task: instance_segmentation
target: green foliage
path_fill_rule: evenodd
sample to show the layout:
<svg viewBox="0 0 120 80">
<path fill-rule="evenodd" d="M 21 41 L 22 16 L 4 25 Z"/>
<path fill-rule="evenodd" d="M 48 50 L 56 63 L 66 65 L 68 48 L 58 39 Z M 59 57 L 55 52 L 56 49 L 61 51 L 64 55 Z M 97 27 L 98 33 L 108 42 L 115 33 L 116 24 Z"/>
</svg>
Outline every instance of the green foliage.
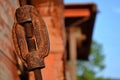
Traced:
<svg viewBox="0 0 120 80">
<path fill-rule="evenodd" d="M 77 63 L 78 69 L 78 73 L 77 80 L 105 80 L 101 77 L 96 77 L 96 74 L 101 71 L 105 68 L 105 66 L 103 62 L 105 57 L 102 53 L 102 45 L 97 43 L 98 42 L 93 41 L 92 44 L 91 49 L 91 53 L 89 57 L 89 61 L 78 61 Z"/>
</svg>

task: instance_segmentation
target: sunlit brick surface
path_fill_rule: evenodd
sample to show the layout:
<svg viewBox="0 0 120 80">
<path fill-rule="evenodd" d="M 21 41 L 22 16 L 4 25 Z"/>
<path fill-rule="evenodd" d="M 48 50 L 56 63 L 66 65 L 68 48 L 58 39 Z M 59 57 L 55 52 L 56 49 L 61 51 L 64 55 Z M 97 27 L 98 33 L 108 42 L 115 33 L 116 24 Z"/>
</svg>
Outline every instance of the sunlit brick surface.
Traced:
<svg viewBox="0 0 120 80">
<path fill-rule="evenodd" d="M 13 16 L 16 6 L 17 8 L 17 4 L 16 0 L 0 0 L 0 80 L 19 80 L 19 78 L 17 74 L 17 69 L 16 65 L 15 56 L 13 53 L 13 49 L 12 38 L 11 31 L 13 23 L 13 20 L 14 16 L 13 18 L 14 14 Z"/>
</svg>

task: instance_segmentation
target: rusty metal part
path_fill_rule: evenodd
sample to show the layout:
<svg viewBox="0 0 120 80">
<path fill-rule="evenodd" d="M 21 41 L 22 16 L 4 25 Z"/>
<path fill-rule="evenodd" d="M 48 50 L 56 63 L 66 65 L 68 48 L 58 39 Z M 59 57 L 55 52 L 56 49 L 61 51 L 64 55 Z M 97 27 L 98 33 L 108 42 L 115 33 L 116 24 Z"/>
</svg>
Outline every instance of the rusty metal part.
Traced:
<svg viewBox="0 0 120 80">
<path fill-rule="evenodd" d="M 27 0 L 19 0 L 20 7 L 21 6 L 23 6 L 27 4 Z"/>
<path fill-rule="evenodd" d="M 34 72 L 35 80 L 42 80 L 42 77 L 41 70 L 38 69 L 34 70 Z"/>
<path fill-rule="evenodd" d="M 40 16 L 39 15 L 37 11 L 33 6 L 29 5 L 24 5 L 27 3 L 26 0 L 18 0 L 20 1 L 20 5 L 21 7 L 16 10 L 15 16 L 15 20 L 12 31 L 14 45 L 15 45 L 16 52 L 17 52 L 22 61 L 29 71 L 34 71 L 36 80 L 42 80 L 42 78 L 41 73 L 39 69 L 41 69 L 45 67 L 44 60 L 44 58 L 48 55 L 50 47 L 49 38 L 46 26 L 44 22 Z"/>
<path fill-rule="evenodd" d="M 29 70 L 35 69 L 37 66 L 37 68 L 40 67 L 40 68 L 44 67 L 44 57 L 46 57 L 48 55 L 49 51 L 49 39 L 47 30 L 45 25 L 43 21 L 39 15 L 38 14 L 36 10 L 33 6 L 26 5 L 22 7 L 21 7 L 16 10 L 16 19 L 13 30 L 13 38 L 16 48 L 17 52 L 21 58 L 28 69 Z M 31 50 L 28 48 L 31 48 L 35 50 Z"/>
</svg>

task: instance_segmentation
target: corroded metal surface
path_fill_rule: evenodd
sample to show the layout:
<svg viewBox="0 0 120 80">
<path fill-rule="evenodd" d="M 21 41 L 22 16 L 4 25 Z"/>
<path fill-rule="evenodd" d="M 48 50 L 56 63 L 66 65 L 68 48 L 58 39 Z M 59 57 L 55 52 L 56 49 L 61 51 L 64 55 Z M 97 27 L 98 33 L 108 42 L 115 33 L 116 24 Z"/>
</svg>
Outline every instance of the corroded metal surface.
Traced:
<svg viewBox="0 0 120 80">
<path fill-rule="evenodd" d="M 26 5 L 28 1 L 26 0 L 19 0 L 20 7 L 21 6 L 22 6 Z"/>
<path fill-rule="evenodd" d="M 28 5 L 25 5 L 17 9 L 15 14 L 16 14 L 15 20 L 13 28 L 13 39 L 16 50 L 16 51 L 23 62 L 29 71 L 30 70 L 34 70 L 39 68 L 40 69 L 44 67 L 45 67 L 44 62 L 44 58 L 48 55 L 50 46 L 49 43 L 49 38 L 45 23 L 44 23 L 42 19 L 39 15 L 36 9 L 32 6 Z"/>
<path fill-rule="evenodd" d="M 35 80 L 42 80 L 42 77 L 41 70 L 38 69 L 34 70 L 34 72 Z"/>
</svg>

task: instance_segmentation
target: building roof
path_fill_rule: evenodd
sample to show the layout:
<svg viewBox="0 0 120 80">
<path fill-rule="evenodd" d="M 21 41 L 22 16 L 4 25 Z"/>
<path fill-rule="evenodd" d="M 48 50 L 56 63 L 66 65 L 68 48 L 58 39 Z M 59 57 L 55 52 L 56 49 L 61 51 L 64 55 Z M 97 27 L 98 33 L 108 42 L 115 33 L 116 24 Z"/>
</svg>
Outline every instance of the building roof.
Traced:
<svg viewBox="0 0 120 80">
<path fill-rule="evenodd" d="M 97 10 L 97 8 L 95 4 L 93 3 L 88 3 L 86 4 L 66 4 L 65 6 L 65 10 L 64 14 L 65 18 L 65 24 L 66 28 L 70 27 L 71 26 L 77 26 L 81 28 L 82 29 L 82 33 L 86 35 L 87 39 L 86 40 L 82 42 L 82 46 L 80 48 L 78 43 L 77 52 L 77 59 L 84 60 L 88 60 L 88 57 L 90 53 L 90 48 L 92 39 L 92 35 L 95 21 Z M 69 51 L 67 46 L 68 53 L 67 55 L 69 56 Z M 67 58 L 69 59 L 69 57 Z"/>
</svg>

